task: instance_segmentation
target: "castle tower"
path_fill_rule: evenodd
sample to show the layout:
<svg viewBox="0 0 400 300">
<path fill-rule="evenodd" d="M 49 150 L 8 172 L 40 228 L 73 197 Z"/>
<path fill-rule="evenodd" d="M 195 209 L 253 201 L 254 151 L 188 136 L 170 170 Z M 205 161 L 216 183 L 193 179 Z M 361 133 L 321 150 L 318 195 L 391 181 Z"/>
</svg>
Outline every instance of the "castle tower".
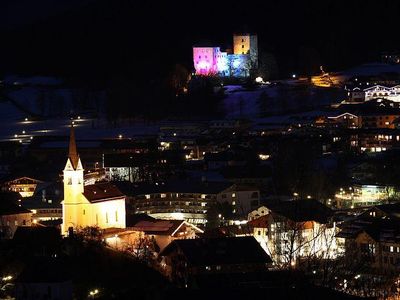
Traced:
<svg viewBox="0 0 400 300">
<path fill-rule="evenodd" d="M 62 233 L 65 234 L 68 230 L 69 227 L 76 227 L 79 223 L 78 216 L 79 214 L 77 210 L 79 205 L 85 201 L 82 195 L 84 191 L 84 176 L 83 174 L 84 170 L 81 161 L 77 152 L 76 142 L 75 137 L 74 127 L 75 126 L 71 125 L 68 158 L 65 167 L 63 171 L 64 195 L 64 199 L 62 203 L 63 209 L 63 216 Z"/>
<path fill-rule="evenodd" d="M 251 68 L 254 69 L 258 68 L 258 41 L 257 36 L 256 34 L 242 33 L 240 34 L 234 34 L 233 37 L 233 53 L 237 55 L 249 55 L 249 56 L 251 63 Z"/>
</svg>

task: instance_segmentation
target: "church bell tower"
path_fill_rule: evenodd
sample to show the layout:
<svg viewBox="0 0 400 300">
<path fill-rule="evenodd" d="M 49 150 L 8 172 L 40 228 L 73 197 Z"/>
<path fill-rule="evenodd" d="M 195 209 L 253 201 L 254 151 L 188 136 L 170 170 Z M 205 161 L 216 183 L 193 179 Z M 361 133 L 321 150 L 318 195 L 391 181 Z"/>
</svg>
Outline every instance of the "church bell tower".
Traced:
<svg viewBox="0 0 400 300">
<path fill-rule="evenodd" d="M 63 205 L 63 219 L 62 234 L 66 233 L 70 227 L 76 227 L 78 223 L 78 207 L 80 203 L 81 205 L 83 199 L 82 194 L 84 191 L 84 176 L 83 174 L 84 170 L 80 159 L 77 151 L 74 128 L 73 124 L 71 124 L 69 146 L 69 151 L 67 161 L 63 173 L 64 196 Z"/>
</svg>

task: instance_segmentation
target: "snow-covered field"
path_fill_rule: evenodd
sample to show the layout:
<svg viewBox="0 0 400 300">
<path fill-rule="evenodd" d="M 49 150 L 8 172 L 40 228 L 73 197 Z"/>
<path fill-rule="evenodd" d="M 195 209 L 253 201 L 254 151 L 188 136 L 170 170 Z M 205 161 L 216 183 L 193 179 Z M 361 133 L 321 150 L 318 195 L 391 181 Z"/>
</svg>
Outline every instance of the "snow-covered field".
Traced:
<svg viewBox="0 0 400 300">
<path fill-rule="evenodd" d="M 14 140 L 26 142 L 38 135 L 67 135 L 71 115 L 75 116 L 75 123 L 78 128 L 76 136 L 96 139 L 101 138 L 132 137 L 140 135 L 154 135 L 158 134 L 160 126 L 172 125 L 168 122 L 146 123 L 128 123 L 124 125 L 119 124 L 118 128 L 112 128 L 103 117 L 98 120 L 92 119 L 91 111 L 95 110 L 101 113 L 104 94 L 100 93 L 88 95 L 78 90 L 69 88 L 62 85 L 63 81 L 57 78 L 39 76 L 27 78 L 23 78 L 16 76 L 9 76 L 3 79 L 0 83 L 7 86 L 5 95 L 0 96 L 0 140 Z M 303 123 L 316 116 L 321 115 L 324 106 L 342 101 L 344 97 L 344 91 L 336 88 L 321 88 L 302 84 L 297 80 L 280 81 L 276 84 L 263 85 L 253 90 L 246 90 L 240 86 L 225 86 L 225 96 L 222 103 L 226 119 L 244 118 L 249 119 L 259 124 L 284 124 Z M 364 65 L 339 73 L 341 76 L 370 75 L 385 72 L 395 72 L 400 73 L 400 65 L 389 65 L 374 63 Z M 81 102 L 75 100 L 84 97 L 87 107 L 83 108 L 76 105 Z"/>
</svg>

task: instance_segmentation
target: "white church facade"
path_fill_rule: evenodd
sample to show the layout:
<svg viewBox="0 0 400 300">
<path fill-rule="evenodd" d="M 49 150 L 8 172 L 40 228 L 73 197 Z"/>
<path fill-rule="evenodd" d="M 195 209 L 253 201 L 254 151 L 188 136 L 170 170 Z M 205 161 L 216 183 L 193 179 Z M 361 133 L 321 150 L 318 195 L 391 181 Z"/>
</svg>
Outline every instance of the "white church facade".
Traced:
<svg viewBox="0 0 400 300">
<path fill-rule="evenodd" d="M 70 229 L 74 230 L 88 226 L 96 226 L 102 229 L 111 228 L 126 228 L 125 205 L 125 196 L 115 186 L 110 183 L 98 183 L 84 186 L 84 171 L 82 163 L 77 152 L 74 129 L 71 125 L 71 130 L 69 146 L 69 152 L 67 162 L 63 172 L 64 178 L 64 199 L 62 202 L 63 221 L 61 230 L 63 235 L 67 235 Z"/>
</svg>

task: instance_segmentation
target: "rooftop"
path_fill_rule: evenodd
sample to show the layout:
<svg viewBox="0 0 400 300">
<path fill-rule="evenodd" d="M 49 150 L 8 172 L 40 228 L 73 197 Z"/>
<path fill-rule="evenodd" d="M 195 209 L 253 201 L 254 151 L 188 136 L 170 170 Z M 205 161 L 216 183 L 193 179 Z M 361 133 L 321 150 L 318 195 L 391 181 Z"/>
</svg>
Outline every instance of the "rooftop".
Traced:
<svg viewBox="0 0 400 300">
<path fill-rule="evenodd" d="M 122 198 L 126 196 L 113 184 L 107 182 L 105 183 L 97 183 L 92 185 L 88 185 L 84 187 L 84 190 L 83 195 L 91 202 L 99 202 L 103 201 L 112 200 L 116 198 Z"/>
<path fill-rule="evenodd" d="M 164 249 L 160 255 L 164 256 L 169 254 L 176 249 L 179 248 L 187 259 L 189 263 L 195 266 L 213 265 L 246 264 L 262 264 L 271 263 L 272 261 L 268 255 L 261 247 L 254 237 L 225 237 L 223 238 L 209 238 L 193 239 L 175 240 Z"/>
</svg>

